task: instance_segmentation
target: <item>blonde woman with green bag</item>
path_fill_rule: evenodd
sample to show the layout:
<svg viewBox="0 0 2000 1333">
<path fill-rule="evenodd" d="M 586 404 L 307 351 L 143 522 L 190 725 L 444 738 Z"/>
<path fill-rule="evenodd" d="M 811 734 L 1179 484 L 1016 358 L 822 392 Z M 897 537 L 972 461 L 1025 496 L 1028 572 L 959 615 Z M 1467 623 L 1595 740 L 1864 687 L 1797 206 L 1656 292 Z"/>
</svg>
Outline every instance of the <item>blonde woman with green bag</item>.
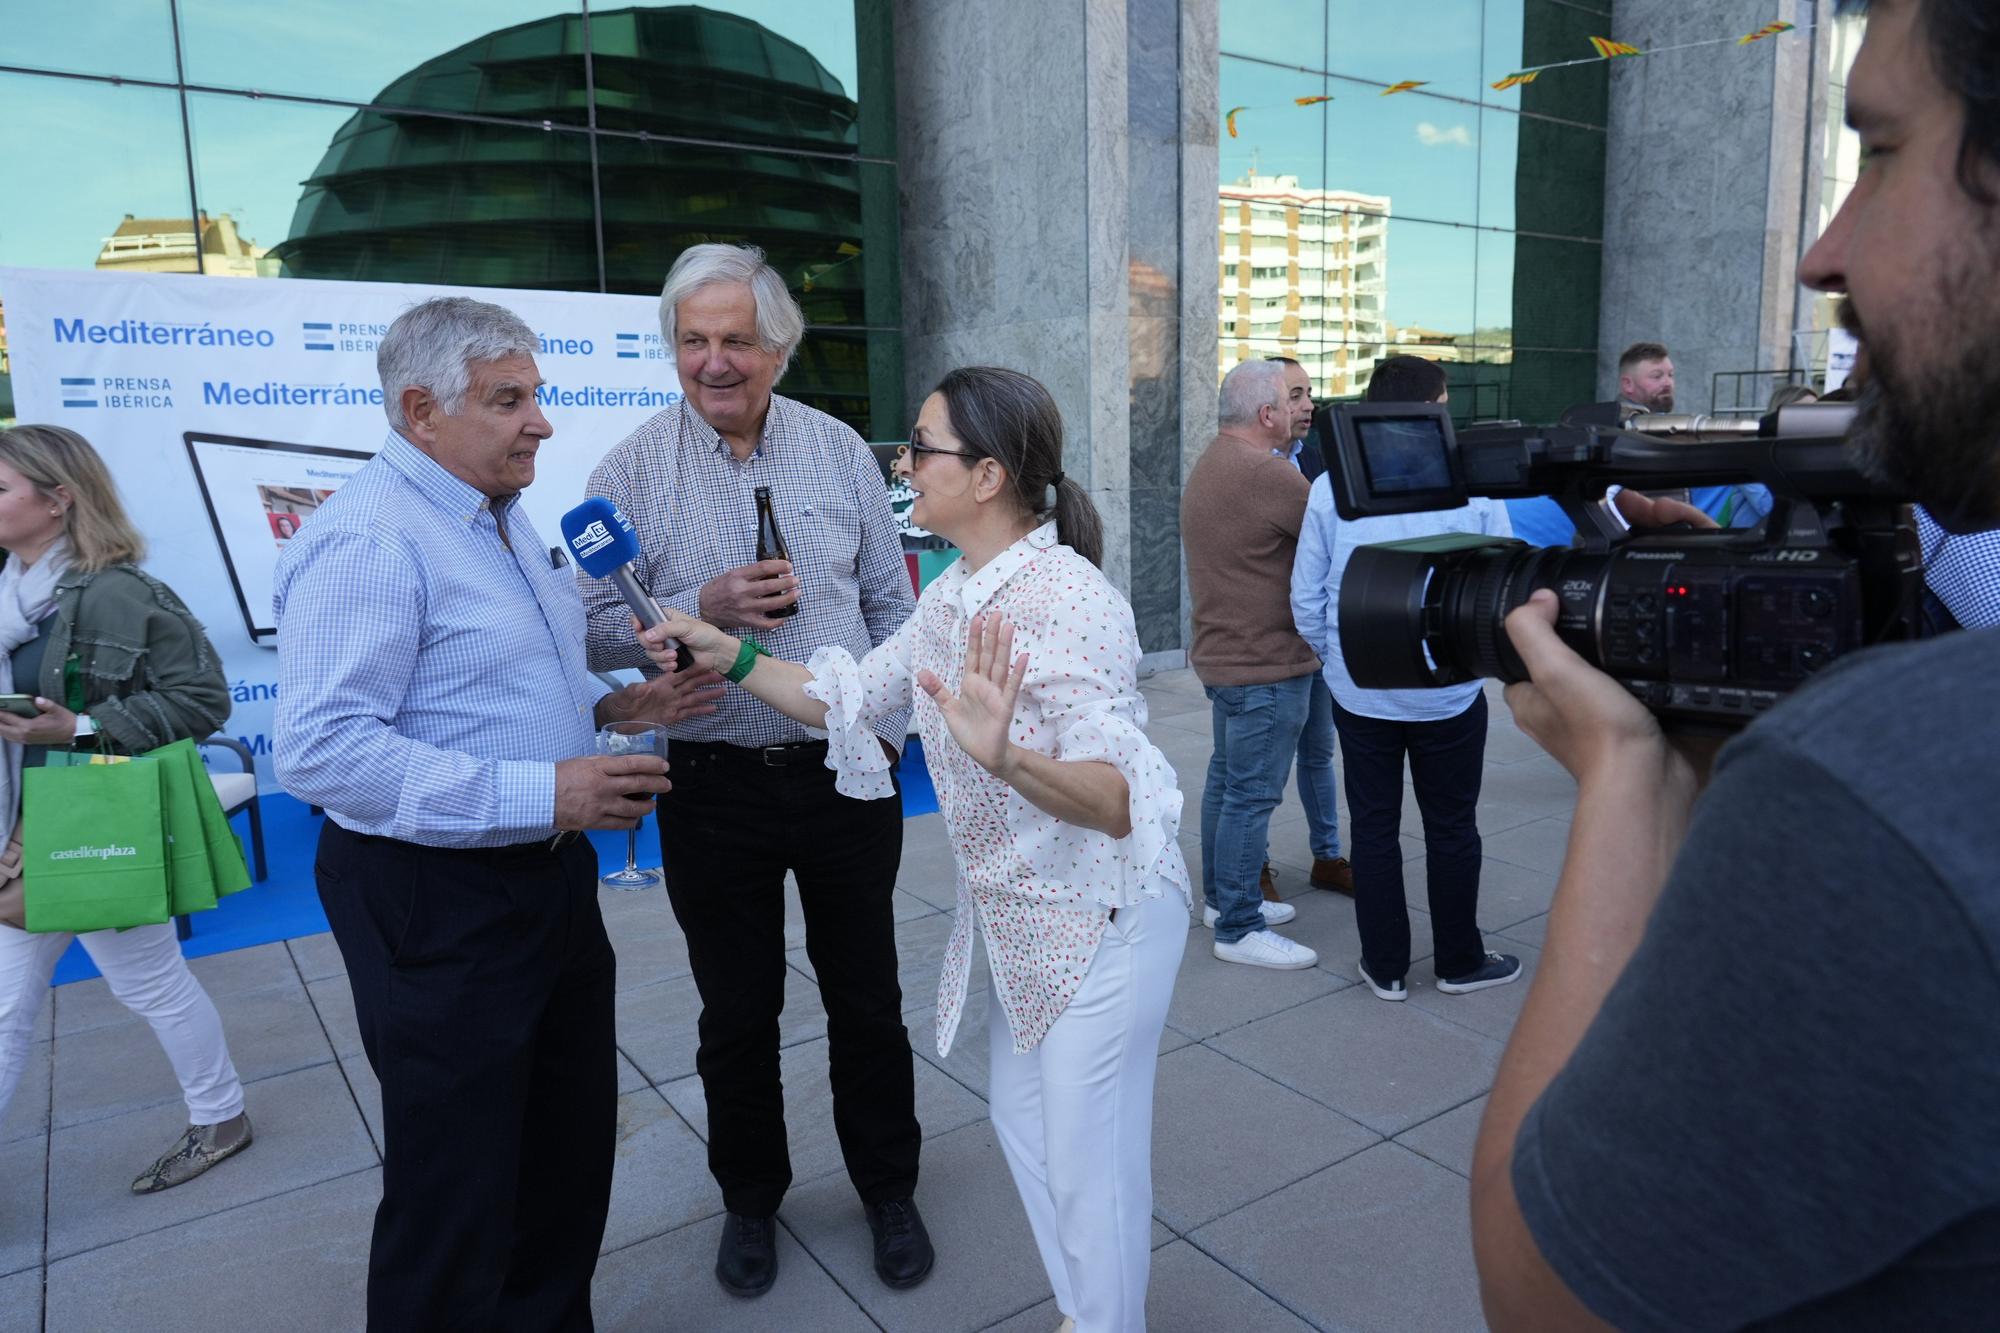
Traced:
<svg viewBox="0 0 2000 1333">
<path fill-rule="evenodd" d="M 133 1182 L 134 1193 L 151 1193 L 183 1183 L 247 1147 L 252 1137 L 241 1088 L 214 1004 L 185 964 L 172 922 L 117 931 L 31 933 L 25 930 L 19 819 L 22 768 L 41 765 L 47 753 L 100 734 L 119 753 L 134 754 L 214 731 L 229 715 L 229 694 L 220 662 L 203 631 L 172 591 L 136 568 L 144 549 L 101 458 L 79 434 L 52 425 L 0 430 L 0 546 L 8 555 L 0 574 L 0 695 L 28 696 L 0 710 L 0 1003 L 0 1116 L 4 1114 L 19 1081 L 55 965 L 72 938 L 80 938 L 117 999 L 151 1024 L 182 1086 L 190 1122 L 179 1138 Z"/>
</svg>

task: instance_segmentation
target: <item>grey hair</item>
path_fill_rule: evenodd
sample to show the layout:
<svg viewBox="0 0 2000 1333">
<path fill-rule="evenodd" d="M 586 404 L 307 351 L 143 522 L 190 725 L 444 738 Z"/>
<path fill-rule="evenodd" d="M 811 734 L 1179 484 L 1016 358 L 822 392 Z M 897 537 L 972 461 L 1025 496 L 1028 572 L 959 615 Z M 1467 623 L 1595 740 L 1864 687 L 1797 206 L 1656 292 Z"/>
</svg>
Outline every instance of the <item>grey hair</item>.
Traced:
<svg viewBox="0 0 2000 1333">
<path fill-rule="evenodd" d="M 1284 412 L 1286 397 L 1283 368 L 1279 362 L 1266 360 L 1246 360 L 1233 367 L 1223 378 L 1218 399 L 1218 425 L 1241 426 L 1255 422 L 1259 410 L 1267 405 Z"/>
<path fill-rule="evenodd" d="M 782 378 L 804 335 L 804 315 L 780 274 L 767 261 L 760 247 L 705 242 L 683 251 L 670 268 L 661 295 L 659 315 L 664 342 L 671 356 L 677 346 L 677 304 L 702 288 L 718 283 L 739 282 L 749 285 L 756 303 L 758 338 L 766 351 L 779 356 L 778 378 Z"/>
<path fill-rule="evenodd" d="M 415 305 L 397 317 L 377 348 L 377 366 L 384 396 L 383 406 L 392 428 L 402 432 L 409 427 L 400 402 L 404 389 L 415 386 L 429 392 L 448 416 L 460 414 L 471 379 L 471 365 L 517 356 L 533 356 L 539 349 L 539 338 L 516 314 L 500 306 L 464 297 L 440 297 Z"/>
</svg>

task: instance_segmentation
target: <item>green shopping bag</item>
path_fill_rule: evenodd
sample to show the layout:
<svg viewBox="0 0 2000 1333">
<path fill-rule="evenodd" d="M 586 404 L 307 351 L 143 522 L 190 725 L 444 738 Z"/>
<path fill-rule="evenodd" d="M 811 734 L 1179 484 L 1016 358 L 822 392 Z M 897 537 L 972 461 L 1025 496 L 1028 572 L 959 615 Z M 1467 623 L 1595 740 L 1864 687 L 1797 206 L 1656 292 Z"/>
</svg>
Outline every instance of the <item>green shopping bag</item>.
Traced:
<svg viewBox="0 0 2000 1333">
<path fill-rule="evenodd" d="M 87 931 L 165 922 L 171 917 L 171 866 L 166 843 L 163 763 L 144 759 L 126 762 L 67 764 L 23 770 L 22 856 L 27 928 L 30 932 Z"/>
<path fill-rule="evenodd" d="M 151 752 L 151 756 L 159 757 L 175 751 L 181 753 L 193 779 L 193 787 L 216 896 L 225 897 L 249 888 L 253 883 L 241 843 L 230 825 L 196 745 L 192 740 L 181 740 Z"/>
<path fill-rule="evenodd" d="M 171 865 L 171 907 L 176 917 L 215 908 L 218 898 L 249 888 L 251 880 L 242 849 L 229 825 L 194 741 L 181 740 L 145 753 L 142 757 L 162 763 L 164 814 Z M 76 751 L 50 751 L 45 762 L 52 766 L 124 762 L 124 757 Z"/>
</svg>

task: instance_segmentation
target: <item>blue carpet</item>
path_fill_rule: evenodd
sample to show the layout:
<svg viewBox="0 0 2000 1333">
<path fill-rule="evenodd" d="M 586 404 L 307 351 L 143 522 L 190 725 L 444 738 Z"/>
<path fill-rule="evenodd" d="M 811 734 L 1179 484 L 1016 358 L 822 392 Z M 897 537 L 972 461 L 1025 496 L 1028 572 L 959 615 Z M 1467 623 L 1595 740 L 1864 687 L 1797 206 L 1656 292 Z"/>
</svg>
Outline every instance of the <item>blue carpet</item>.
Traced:
<svg viewBox="0 0 2000 1333">
<path fill-rule="evenodd" d="M 193 935 L 182 944 L 186 957 L 196 958 L 324 932 L 329 928 L 320 904 L 312 871 L 321 820 L 304 804 L 279 792 L 260 797 L 269 874 L 265 880 L 222 901 L 217 908 L 191 917 Z M 899 770 L 905 818 L 935 812 L 938 806 L 919 740 L 911 738 Z M 53 980 L 56 986 L 100 975 L 81 944 L 73 942 L 58 964 Z M 612 831 L 589 833 L 604 872 L 624 866 L 626 836 Z M 637 861 L 642 867 L 661 865 L 656 821 L 648 820 L 639 831 Z M 239 814 L 233 823 L 248 852 L 249 837 L 247 814 Z"/>
</svg>

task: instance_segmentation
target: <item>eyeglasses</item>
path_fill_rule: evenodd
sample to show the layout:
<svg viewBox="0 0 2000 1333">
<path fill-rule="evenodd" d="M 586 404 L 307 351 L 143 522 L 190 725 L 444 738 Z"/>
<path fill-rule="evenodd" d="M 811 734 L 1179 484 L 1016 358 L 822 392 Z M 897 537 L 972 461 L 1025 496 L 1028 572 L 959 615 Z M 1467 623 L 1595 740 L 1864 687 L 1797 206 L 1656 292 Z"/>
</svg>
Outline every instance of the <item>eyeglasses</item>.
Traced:
<svg viewBox="0 0 2000 1333">
<path fill-rule="evenodd" d="M 915 460 L 926 455 L 949 456 L 976 460 L 984 456 L 973 452 L 940 449 L 912 442 L 898 445 L 898 456 L 910 455 L 914 464 Z"/>
</svg>

